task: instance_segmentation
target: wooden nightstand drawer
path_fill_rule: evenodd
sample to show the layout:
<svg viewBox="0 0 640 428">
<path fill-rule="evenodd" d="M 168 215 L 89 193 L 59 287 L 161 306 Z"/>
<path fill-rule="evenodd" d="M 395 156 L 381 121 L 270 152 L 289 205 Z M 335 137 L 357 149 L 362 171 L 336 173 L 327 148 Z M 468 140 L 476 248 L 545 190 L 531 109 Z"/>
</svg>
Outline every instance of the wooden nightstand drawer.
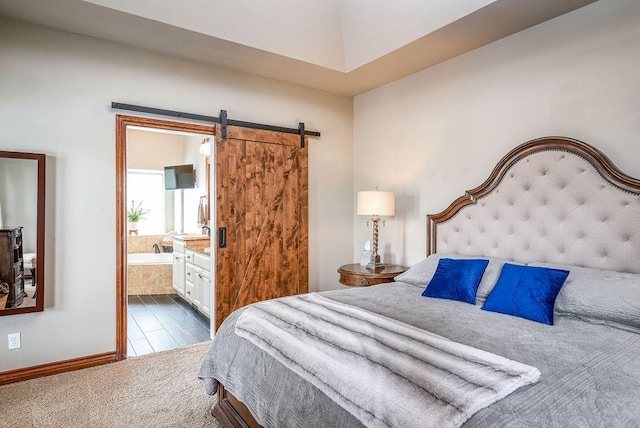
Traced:
<svg viewBox="0 0 640 428">
<path fill-rule="evenodd" d="M 392 282 L 394 277 L 407 270 L 409 268 L 398 265 L 385 265 L 374 270 L 363 267 L 359 264 L 349 264 L 341 266 L 338 270 L 339 275 L 340 273 L 340 283 L 349 286 L 369 286 L 383 283 Z"/>
</svg>

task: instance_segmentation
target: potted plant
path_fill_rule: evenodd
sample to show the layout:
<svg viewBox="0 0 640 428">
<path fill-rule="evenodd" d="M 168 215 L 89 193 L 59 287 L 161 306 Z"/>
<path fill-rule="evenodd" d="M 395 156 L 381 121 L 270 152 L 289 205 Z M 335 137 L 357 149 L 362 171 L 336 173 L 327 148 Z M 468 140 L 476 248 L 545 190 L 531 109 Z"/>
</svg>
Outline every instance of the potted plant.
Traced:
<svg viewBox="0 0 640 428">
<path fill-rule="evenodd" d="M 131 202 L 131 208 L 127 212 L 127 217 L 129 229 L 129 234 L 133 233 L 135 232 L 137 236 L 138 225 L 138 221 L 144 219 L 144 216 L 150 211 L 142 209 L 142 205 L 143 201 L 141 201 L 136 205 L 133 199 Z"/>
</svg>

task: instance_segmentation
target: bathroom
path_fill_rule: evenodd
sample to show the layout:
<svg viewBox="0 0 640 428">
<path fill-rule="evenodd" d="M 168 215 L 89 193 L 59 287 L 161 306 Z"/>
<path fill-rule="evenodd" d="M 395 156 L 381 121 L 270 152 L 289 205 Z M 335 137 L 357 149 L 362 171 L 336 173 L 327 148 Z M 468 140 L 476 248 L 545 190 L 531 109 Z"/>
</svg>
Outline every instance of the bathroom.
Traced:
<svg viewBox="0 0 640 428">
<path fill-rule="evenodd" d="M 201 307 L 194 306 L 193 301 L 176 287 L 176 263 L 181 256 L 180 251 L 174 252 L 174 242 L 179 249 L 186 235 L 202 235 L 209 225 L 208 207 L 209 151 L 207 136 L 148 128 L 128 127 L 127 132 L 127 184 L 126 188 L 127 234 L 127 340 L 127 356 L 133 356 L 170 349 L 209 339 L 209 321 Z M 178 165 L 193 165 L 192 179 L 184 188 L 166 190 L 174 186 L 165 182 L 165 174 L 171 173 L 170 167 L 165 173 L 165 168 Z M 204 247 L 208 247 L 208 238 L 201 238 L 200 243 L 205 242 Z"/>
</svg>

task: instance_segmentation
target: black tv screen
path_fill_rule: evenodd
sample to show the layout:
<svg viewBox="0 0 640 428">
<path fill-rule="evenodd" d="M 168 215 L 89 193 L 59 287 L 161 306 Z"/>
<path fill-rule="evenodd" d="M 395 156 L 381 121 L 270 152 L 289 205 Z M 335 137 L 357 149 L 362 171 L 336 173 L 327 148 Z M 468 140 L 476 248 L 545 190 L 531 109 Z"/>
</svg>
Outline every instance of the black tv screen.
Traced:
<svg viewBox="0 0 640 428">
<path fill-rule="evenodd" d="M 195 188 L 194 171 L 194 167 L 192 163 L 187 165 L 168 166 L 164 167 L 164 175 L 165 189 L 167 190 L 184 189 Z"/>
</svg>

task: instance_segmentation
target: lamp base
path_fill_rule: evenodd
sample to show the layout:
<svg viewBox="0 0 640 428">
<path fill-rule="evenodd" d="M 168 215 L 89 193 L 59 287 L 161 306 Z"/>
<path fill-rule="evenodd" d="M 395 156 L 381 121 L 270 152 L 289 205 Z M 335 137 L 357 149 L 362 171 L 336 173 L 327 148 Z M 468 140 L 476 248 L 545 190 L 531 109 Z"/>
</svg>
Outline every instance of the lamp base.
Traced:
<svg viewBox="0 0 640 428">
<path fill-rule="evenodd" d="M 384 267 L 384 264 L 380 263 L 380 256 L 377 254 L 373 255 L 371 255 L 371 257 L 370 261 L 366 266 L 367 269 L 373 270 L 378 269 Z"/>
</svg>

